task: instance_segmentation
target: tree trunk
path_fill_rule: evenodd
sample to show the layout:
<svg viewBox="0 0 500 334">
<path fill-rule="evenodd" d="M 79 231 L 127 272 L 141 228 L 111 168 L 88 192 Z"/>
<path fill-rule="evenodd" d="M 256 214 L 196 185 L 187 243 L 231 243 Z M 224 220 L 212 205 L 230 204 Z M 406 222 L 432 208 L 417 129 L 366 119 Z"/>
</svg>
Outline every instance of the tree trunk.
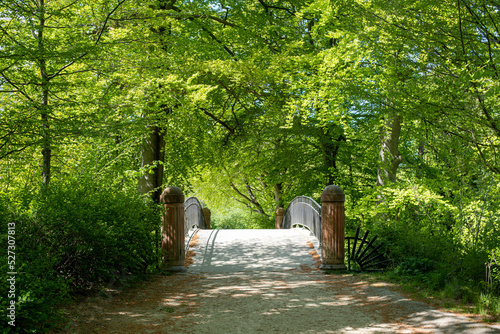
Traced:
<svg viewBox="0 0 500 334">
<path fill-rule="evenodd" d="M 42 181 L 44 185 L 48 185 L 50 183 L 51 175 L 51 165 L 52 145 L 52 140 L 50 134 L 50 129 L 48 118 L 48 113 L 43 112 L 41 116 L 42 126 L 42 160 L 43 158 L 42 167 Z"/>
<path fill-rule="evenodd" d="M 51 173 L 52 138 L 50 132 L 49 109 L 48 103 L 49 95 L 49 78 L 47 70 L 45 55 L 44 37 L 45 17 L 45 4 L 44 0 L 40 0 L 39 5 L 40 10 L 39 25 L 36 35 L 40 57 L 38 60 L 38 64 L 40 68 L 41 84 L 42 95 L 41 98 L 41 116 L 42 156 L 43 160 L 42 165 L 42 181 L 44 185 L 50 184 Z"/>
<path fill-rule="evenodd" d="M 281 183 L 276 183 L 274 186 L 274 197 L 276 205 L 276 209 L 283 207 L 284 203 L 283 204 L 282 191 L 282 183 L 280 182 Z"/>
<path fill-rule="evenodd" d="M 339 150 L 341 141 L 345 141 L 345 137 L 343 135 L 339 135 L 338 138 L 334 139 L 335 128 L 330 127 L 321 127 L 319 133 L 320 138 L 320 142 L 323 158 L 326 176 L 326 182 L 325 186 L 331 185 L 335 183 L 336 179 L 335 175 L 333 173 L 337 168 L 337 157 Z"/>
<path fill-rule="evenodd" d="M 398 149 L 399 141 L 401 130 L 402 117 L 396 113 L 388 116 L 381 132 L 380 141 L 380 145 L 377 179 L 377 186 L 383 186 L 387 184 L 387 182 L 396 182 L 396 175 L 399 164 L 403 161 Z"/>
<path fill-rule="evenodd" d="M 416 173 L 416 176 L 419 180 L 420 179 L 424 176 L 423 173 L 423 169 L 422 165 L 424 164 L 425 146 L 424 142 L 422 140 L 419 144 L 418 151 L 418 157 L 419 157 L 418 161 L 418 165 Z"/>
<path fill-rule="evenodd" d="M 138 191 L 143 194 L 149 193 L 155 203 L 159 203 L 162 190 L 164 167 L 163 169 L 164 155 L 164 148 L 165 146 L 164 135 L 159 127 L 155 126 L 151 128 L 148 136 L 144 142 L 141 151 L 141 166 L 142 168 L 150 166 L 150 170 L 144 173 L 139 180 L 138 185 Z"/>
</svg>

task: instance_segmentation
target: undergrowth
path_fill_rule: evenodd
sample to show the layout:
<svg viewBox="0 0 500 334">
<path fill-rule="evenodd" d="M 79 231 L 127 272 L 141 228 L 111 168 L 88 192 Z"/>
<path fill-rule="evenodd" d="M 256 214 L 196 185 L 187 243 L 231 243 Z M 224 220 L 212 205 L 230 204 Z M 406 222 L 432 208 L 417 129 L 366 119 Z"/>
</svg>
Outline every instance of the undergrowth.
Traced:
<svg viewBox="0 0 500 334">
<path fill-rule="evenodd" d="M 15 227 L 15 268 L 17 272 L 15 286 L 15 297 L 7 299 L 3 297 L 8 295 L 9 286 L 3 276 L 0 285 L 2 318 L 7 318 L 5 312 L 11 300 L 15 301 L 15 327 L 3 321 L 1 326 L 2 332 L 43 333 L 63 320 L 59 310 L 60 306 L 70 302 L 75 295 L 98 291 L 102 287 L 126 285 L 132 280 L 138 280 L 155 271 L 159 260 L 157 249 L 156 231 L 159 227 L 160 219 L 157 208 L 134 192 L 118 191 L 89 182 L 59 183 L 55 182 L 41 192 L 30 194 L 0 193 L 0 237 L 6 250 L 8 234 L 8 224 Z M 7 266 L 7 253 L 2 252 L 0 256 L 0 272 L 5 273 L 12 271 Z"/>
</svg>

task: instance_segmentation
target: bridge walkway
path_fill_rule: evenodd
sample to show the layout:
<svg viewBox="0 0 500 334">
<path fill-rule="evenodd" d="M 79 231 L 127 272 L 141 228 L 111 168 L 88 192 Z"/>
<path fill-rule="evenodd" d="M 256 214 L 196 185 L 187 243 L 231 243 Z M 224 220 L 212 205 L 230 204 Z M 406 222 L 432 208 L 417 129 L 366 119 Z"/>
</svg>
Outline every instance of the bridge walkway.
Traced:
<svg viewBox="0 0 500 334">
<path fill-rule="evenodd" d="M 193 262 L 189 266 L 189 272 L 198 273 L 211 273 L 261 271 L 282 271 L 296 269 L 310 270 L 316 268 L 320 265 L 319 248 L 319 241 L 306 229 L 284 229 L 280 230 L 266 229 L 198 230 L 191 243 L 188 256 Z"/>
</svg>

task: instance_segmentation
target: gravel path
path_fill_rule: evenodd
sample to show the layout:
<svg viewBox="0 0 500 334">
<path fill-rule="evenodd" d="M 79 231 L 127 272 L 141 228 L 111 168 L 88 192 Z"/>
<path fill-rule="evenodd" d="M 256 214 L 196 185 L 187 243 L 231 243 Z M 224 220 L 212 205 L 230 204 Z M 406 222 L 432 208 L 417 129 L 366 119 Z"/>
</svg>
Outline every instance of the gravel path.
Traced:
<svg viewBox="0 0 500 334">
<path fill-rule="evenodd" d="M 301 230 L 222 230 L 218 231 L 199 231 L 193 238 L 187 260 L 189 268 L 187 273 L 158 277 L 139 286 L 108 298 L 101 298 L 74 306 L 69 312 L 70 321 L 64 333 L 225 333 L 500 333 L 500 326 L 490 326 L 474 322 L 468 318 L 438 311 L 423 303 L 410 300 L 392 290 L 390 284 L 366 282 L 352 275 L 326 275 L 317 269 L 319 257 L 316 251 L 317 241 Z"/>
</svg>

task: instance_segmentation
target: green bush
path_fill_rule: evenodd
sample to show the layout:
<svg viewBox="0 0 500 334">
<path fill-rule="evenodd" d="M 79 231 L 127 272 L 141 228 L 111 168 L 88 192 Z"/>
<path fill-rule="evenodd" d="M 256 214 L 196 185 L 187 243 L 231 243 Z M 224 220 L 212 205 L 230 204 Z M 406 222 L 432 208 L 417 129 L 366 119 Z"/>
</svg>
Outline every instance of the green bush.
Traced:
<svg viewBox="0 0 500 334">
<path fill-rule="evenodd" d="M 370 230 L 372 235 L 377 234 L 384 243 L 386 249 L 396 264 L 402 263 L 411 259 L 426 259 L 437 262 L 446 262 L 448 255 L 453 253 L 454 242 L 450 232 L 453 225 L 453 219 L 456 209 L 440 196 L 424 185 L 393 185 L 382 189 L 376 189 L 361 199 L 355 209 L 347 212 L 348 226 L 354 227 L 360 222 L 364 229 Z"/>
<path fill-rule="evenodd" d="M 16 194 L 3 194 L 0 198 L 0 210 L 2 221 L 1 239 L 3 245 L 7 245 L 7 224 L 14 222 L 16 227 L 16 267 L 18 274 L 16 278 L 16 328 L 4 327 L 5 330 L 33 333 L 41 333 L 59 320 L 58 307 L 68 300 L 70 294 L 99 288 L 110 282 L 120 282 L 124 273 L 129 277 L 138 277 L 155 269 L 160 261 L 155 231 L 159 228 L 159 216 L 155 207 L 135 193 L 118 192 L 95 184 L 61 183 L 54 183 L 35 196 L 21 198 Z M 8 272 L 6 255 L 3 251 L 0 259 L 2 273 Z M 0 288 L 3 297 L 7 295 L 8 285 L 3 278 Z M 8 300 L 2 299 L 0 303 L 3 312 L 5 312 Z"/>
<path fill-rule="evenodd" d="M 438 268 L 438 262 L 425 258 L 410 257 L 404 261 L 395 269 L 394 273 L 401 276 L 407 277 L 413 280 L 423 283 L 429 288 L 433 290 L 439 290 L 445 287 L 448 275 L 440 268 Z"/>
<path fill-rule="evenodd" d="M 362 225 L 362 229 L 371 231 L 371 235 L 378 234 L 395 266 L 394 274 L 404 277 L 409 281 L 436 291 L 442 291 L 443 295 L 467 303 L 479 303 L 477 309 L 495 313 L 497 299 L 491 298 L 492 302 L 478 302 L 481 291 L 495 297 L 500 294 L 500 270 L 498 265 L 491 265 L 491 282 L 485 283 L 485 265 L 491 262 L 500 241 L 500 220 L 498 216 L 500 193 L 497 183 L 485 177 L 472 184 L 463 183 L 444 194 L 440 184 L 410 183 L 397 183 L 365 193 L 364 197 L 359 200 L 354 210 L 347 210 L 346 228 L 351 235 L 358 225 Z"/>
<path fill-rule="evenodd" d="M 137 195 L 111 191 L 105 188 L 96 188 L 91 185 L 85 187 L 68 185 L 54 185 L 46 191 L 34 210 L 35 223 L 43 227 L 42 237 L 44 242 L 51 251 L 51 256 L 60 259 L 55 269 L 61 275 L 71 280 L 73 289 L 87 289 L 116 278 L 116 273 L 125 270 L 133 274 L 145 273 L 157 265 L 155 231 L 159 226 L 159 217 L 145 200 Z"/>
<path fill-rule="evenodd" d="M 407 260 L 403 261 L 400 265 L 396 270 L 396 274 L 414 276 L 427 273 L 435 269 L 436 265 L 435 261 L 424 258 L 409 257 Z"/>
<path fill-rule="evenodd" d="M 6 313 L 12 299 L 15 303 L 15 327 L 10 326 L 8 322 L 2 321 L 2 328 L 4 332 L 17 332 L 32 333 L 43 332 L 47 324 L 55 323 L 60 318 L 56 307 L 68 299 L 69 282 L 58 274 L 54 269 L 57 259 L 47 255 L 47 249 L 43 243 L 37 243 L 38 229 L 30 213 L 29 206 L 29 200 L 16 194 L 2 194 L 0 196 L 0 221 L 1 225 L 0 236 L 2 248 L 7 251 L 7 245 L 14 246 L 9 250 L 15 254 L 15 265 L 14 270 L 8 266 L 8 262 L 10 253 L 2 251 L 0 258 L 0 269 L 2 273 L 2 279 L 0 285 L 0 306 L 2 319 L 14 320 L 8 319 Z M 15 287 L 13 291 L 9 289 L 10 285 L 6 278 L 15 277 Z M 13 271 L 17 273 L 16 275 L 6 274 Z M 11 234 L 8 233 L 10 225 Z"/>
<path fill-rule="evenodd" d="M 486 283 L 486 287 L 488 291 L 500 297 L 500 248 L 495 248 L 489 256 L 487 264 L 490 269 L 489 275 L 488 279 L 490 281 Z"/>
<path fill-rule="evenodd" d="M 258 214 L 252 213 L 245 209 L 237 207 L 228 207 L 223 210 L 219 210 L 213 213 L 211 219 L 211 227 L 215 229 L 267 229 L 274 228 L 275 226 L 274 220 Z"/>
</svg>

